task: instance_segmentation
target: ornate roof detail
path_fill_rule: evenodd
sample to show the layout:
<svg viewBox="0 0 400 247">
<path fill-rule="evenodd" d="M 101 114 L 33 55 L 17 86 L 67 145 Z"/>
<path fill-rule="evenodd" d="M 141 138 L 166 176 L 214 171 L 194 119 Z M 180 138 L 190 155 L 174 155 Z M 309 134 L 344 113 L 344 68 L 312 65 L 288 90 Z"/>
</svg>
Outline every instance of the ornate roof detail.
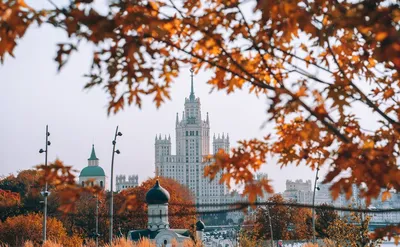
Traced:
<svg viewBox="0 0 400 247">
<path fill-rule="evenodd" d="M 169 192 L 167 190 L 160 186 L 159 180 L 157 180 L 156 183 L 153 188 L 148 191 L 146 195 L 146 200 L 147 204 L 165 204 L 169 202 L 170 196 Z"/>
</svg>

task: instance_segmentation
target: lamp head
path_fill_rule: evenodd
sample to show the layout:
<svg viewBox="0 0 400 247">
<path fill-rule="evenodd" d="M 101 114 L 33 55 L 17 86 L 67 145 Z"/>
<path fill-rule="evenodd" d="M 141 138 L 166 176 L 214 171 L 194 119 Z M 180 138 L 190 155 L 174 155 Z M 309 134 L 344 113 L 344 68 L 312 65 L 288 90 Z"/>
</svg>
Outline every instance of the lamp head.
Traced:
<svg viewBox="0 0 400 247">
<path fill-rule="evenodd" d="M 47 132 L 47 136 L 50 136 L 50 132 Z"/>
<path fill-rule="evenodd" d="M 114 151 L 118 154 L 120 154 L 120 151 L 118 150 Z"/>
<path fill-rule="evenodd" d="M 42 148 L 41 150 L 40 148 L 39 153 L 41 153 L 45 152 Z"/>
<path fill-rule="evenodd" d="M 117 133 L 118 136 L 122 136 L 122 133 L 120 132 Z"/>
<path fill-rule="evenodd" d="M 51 144 L 51 142 L 49 141 L 47 143 L 49 147 Z"/>
<path fill-rule="evenodd" d="M 319 192 L 320 188 L 320 187 L 316 187 L 316 188 Z"/>
</svg>

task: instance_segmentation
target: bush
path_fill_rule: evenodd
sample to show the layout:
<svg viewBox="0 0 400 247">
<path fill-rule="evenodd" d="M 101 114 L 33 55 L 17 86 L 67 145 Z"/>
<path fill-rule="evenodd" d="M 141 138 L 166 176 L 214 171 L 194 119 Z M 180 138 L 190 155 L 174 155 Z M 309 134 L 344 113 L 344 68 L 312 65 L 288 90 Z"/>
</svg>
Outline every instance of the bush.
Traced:
<svg viewBox="0 0 400 247">
<path fill-rule="evenodd" d="M 42 241 L 42 225 L 43 215 L 34 213 L 32 214 L 15 216 L 7 218 L 6 221 L 0 223 L 0 242 L 10 246 L 40 246 Z M 47 222 L 47 239 L 56 243 L 58 243 L 65 247 L 76 247 L 82 245 L 82 239 L 76 236 L 68 236 L 62 222 L 54 218 L 48 217 Z M 43 245 L 47 247 L 55 246 L 50 242 Z"/>
</svg>

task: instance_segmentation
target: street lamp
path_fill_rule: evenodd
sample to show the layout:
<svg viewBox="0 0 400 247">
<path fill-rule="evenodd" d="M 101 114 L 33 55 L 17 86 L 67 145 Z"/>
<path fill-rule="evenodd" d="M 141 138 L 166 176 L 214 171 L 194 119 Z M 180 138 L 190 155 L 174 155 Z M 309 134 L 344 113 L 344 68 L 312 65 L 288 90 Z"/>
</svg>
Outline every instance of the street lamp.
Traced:
<svg viewBox="0 0 400 247">
<path fill-rule="evenodd" d="M 99 202 L 98 195 L 93 196 L 95 197 L 96 201 L 96 207 L 95 212 L 96 216 L 95 225 L 96 229 L 95 227 L 95 235 L 96 247 L 98 247 L 99 239 L 99 223 L 98 219 L 99 215 Z"/>
<path fill-rule="evenodd" d="M 317 181 L 319 178 L 318 176 L 319 168 L 318 166 L 316 169 L 316 174 L 314 184 L 313 196 L 312 207 L 312 219 L 313 237 L 313 243 L 315 244 L 316 239 L 315 234 L 315 196 L 316 190 L 320 190 L 320 189 L 317 185 Z"/>
<path fill-rule="evenodd" d="M 46 177 L 45 187 L 44 189 L 41 193 L 40 191 L 41 194 L 44 198 L 43 219 L 43 243 L 47 242 L 46 241 L 46 237 L 47 221 L 47 198 L 50 194 L 50 192 L 48 190 L 48 185 Z M 47 166 L 48 150 L 48 146 L 52 145 L 51 144 L 51 143 L 48 139 L 48 138 L 50 135 L 50 133 L 48 131 L 48 125 L 46 125 L 45 150 L 41 149 L 39 151 L 40 155 L 41 153 L 45 153 L 45 166 Z"/>
<path fill-rule="evenodd" d="M 269 209 L 269 205 L 267 203 L 266 207 L 266 211 L 268 215 L 269 225 L 270 229 L 271 241 L 271 247 L 274 247 L 273 233 L 273 229 L 272 226 L 270 213 Z"/>
<path fill-rule="evenodd" d="M 114 161 L 114 157 L 115 153 L 120 154 L 120 152 L 119 150 L 115 150 L 116 144 L 116 140 L 118 136 L 122 136 L 122 132 L 118 132 L 118 125 L 116 128 L 114 139 L 112 142 L 113 146 L 112 158 L 111 163 L 111 192 L 110 190 L 111 195 L 110 200 L 110 227 L 109 238 L 110 246 L 112 246 L 113 236 L 113 175 Z"/>
</svg>

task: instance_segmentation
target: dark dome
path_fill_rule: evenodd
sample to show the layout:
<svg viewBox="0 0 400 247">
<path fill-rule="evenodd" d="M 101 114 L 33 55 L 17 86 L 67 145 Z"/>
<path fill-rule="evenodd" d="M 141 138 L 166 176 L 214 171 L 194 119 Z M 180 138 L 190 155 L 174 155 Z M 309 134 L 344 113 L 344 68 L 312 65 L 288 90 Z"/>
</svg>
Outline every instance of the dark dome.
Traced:
<svg viewBox="0 0 400 247">
<path fill-rule="evenodd" d="M 205 229 L 205 225 L 200 219 L 198 222 L 197 220 L 196 227 L 196 231 L 203 231 Z"/>
<path fill-rule="evenodd" d="M 146 200 L 147 204 L 164 204 L 169 202 L 170 196 L 169 192 L 167 190 L 160 186 L 159 182 L 157 179 L 155 186 L 146 193 Z"/>
</svg>

